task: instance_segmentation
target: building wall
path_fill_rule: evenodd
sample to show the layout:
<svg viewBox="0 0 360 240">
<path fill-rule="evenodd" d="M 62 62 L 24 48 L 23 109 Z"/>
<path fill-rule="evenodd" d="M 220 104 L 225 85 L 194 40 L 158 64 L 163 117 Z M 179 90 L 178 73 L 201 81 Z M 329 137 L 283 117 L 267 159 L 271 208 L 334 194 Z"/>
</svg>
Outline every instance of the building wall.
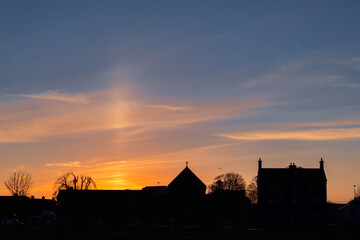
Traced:
<svg viewBox="0 0 360 240">
<path fill-rule="evenodd" d="M 314 181 L 314 179 L 303 179 L 299 180 L 295 178 L 271 178 L 271 176 L 266 178 L 259 176 L 258 187 L 259 221 L 264 225 L 312 225 L 324 222 L 326 215 L 326 180 L 320 181 Z"/>
</svg>

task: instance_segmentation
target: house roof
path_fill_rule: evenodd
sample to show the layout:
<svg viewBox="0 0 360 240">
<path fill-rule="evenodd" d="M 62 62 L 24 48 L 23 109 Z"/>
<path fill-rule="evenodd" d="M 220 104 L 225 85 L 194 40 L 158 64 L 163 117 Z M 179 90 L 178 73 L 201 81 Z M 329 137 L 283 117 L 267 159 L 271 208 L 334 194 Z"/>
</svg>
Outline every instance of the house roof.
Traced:
<svg viewBox="0 0 360 240">
<path fill-rule="evenodd" d="M 357 197 L 354 199 L 350 201 L 346 204 L 338 209 L 340 210 L 341 211 L 342 211 L 347 208 L 351 206 L 357 205 L 358 207 L 360 204 L 360 196 L 358 197 Z"/>
<path fill-rule="evenodd" d="M 299 181 L 327 181 L 326 176 L 324 170 L 319 168 L 301 168 L 297 167 L 295 168 L 263 168 L 259 169 L 259 173 L 258 174 L 260 179 L 265 180 L 263 179 L 270 180 L 268 179 L 283 181 L 286 179 L 295 179 Z"/>
<path fill-rule="evenodd" d="M 206 185 L 189 169 L 187 165 L 180 174 L 176 176 L 173 180 L 168 186 L 169 190 L 179 188 L 189 187 L 194 188 L 200 188 L 204 190 L 205 192 L 206 188 Z"/>
</svg>

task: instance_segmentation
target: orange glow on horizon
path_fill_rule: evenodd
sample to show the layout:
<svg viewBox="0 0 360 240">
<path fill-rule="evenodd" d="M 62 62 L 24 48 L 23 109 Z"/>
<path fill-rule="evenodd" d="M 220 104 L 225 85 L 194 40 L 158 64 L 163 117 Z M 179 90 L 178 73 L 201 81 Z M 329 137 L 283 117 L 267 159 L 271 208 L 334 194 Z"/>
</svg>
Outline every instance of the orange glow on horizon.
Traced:
<svg viewBox="0 0 360 240">
<path fill-rule="evenodd" d="M 78 175 L 85 174 L 91 176 L 96 182 L 98 189 L 141 189 L 146 186 L 167 185 L 181 172 L 187 162 L 196 175 L 207 185 L 211 184 L 216 176 L 228 172 L 238 172 L 249 183 L 257 173 L 257 158 L 262 157 L 269 160 L 265 163 L 277 167 L 286 167 L 290 159 L 294 159 L 301 164 L 312 166 L 320 156 L 324 157 L 329 184 L 328 192 L 329 200 L 344 201 L 351 198 L 352 190 L 338 186 L 358 183 L 356 168 L 340 164 L 338 160 L 351 162 L 354 167 L 358 165 L 356 150 L 346 151 L 342 150 L 353 146 L 337 144 L 334 148 L 341 147 L 341 151 L 334 151 L 333 141 L 344 142 L 360 138 L 359 120 L 353 119 L 323 122 L 271 124 L 245 124 L 220 126 L 218 122 L 255 116 L 256 109 L 272 105 L 266 98 L 259 97 L 243 98 L 219 102 L 164 101 L 153 99 L 145 99 L 137 95 L 134 89 L 122 85 L 108 89 L 78 94 L 64 94 L 52 91 L 34 95 L 21 95 L 17 101 L 0 104 L 0 122 L 0 143 L 6 146 L 3 156 L 5 168 L 1 170 L 2 181 L 6 178 L 11 170 L 20 167 L 26 168 L 33 176 L 34 187 L 31 193 L 37 197 L 52 197 L 53 182 L 63 173 L 72 172 Z M 343 176 L 336 170 L 340 168 L 349 174 Z M 1 187 L 0 194 L 8 195 L 7 189 Z M 298 141 L 292 145 L 289 140 Z"/>
</svg>

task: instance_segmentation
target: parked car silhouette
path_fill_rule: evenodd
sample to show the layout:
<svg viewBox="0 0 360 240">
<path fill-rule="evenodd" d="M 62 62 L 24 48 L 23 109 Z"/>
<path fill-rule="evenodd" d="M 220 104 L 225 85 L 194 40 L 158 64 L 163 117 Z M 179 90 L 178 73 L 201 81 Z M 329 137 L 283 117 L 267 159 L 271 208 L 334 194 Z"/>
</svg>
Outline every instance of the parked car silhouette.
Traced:
<svg viewBox="0 0 360 240">
<path fill-rule="evenodd" d="M 0 226 L 7 227 L 22 227 L 24 225 L 23 222 L 22 222 L 17 219 L 1 219 L 0 224 L 2 225 Z"/>
</svg>

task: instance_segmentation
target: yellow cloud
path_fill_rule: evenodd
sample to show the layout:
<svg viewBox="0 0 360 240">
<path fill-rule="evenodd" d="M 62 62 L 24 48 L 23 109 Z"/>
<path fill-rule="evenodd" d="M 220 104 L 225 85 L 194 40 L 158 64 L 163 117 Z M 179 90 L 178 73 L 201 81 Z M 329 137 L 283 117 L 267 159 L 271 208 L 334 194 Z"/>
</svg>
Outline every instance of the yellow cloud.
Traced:
<svg viewBox="0 0 360 240">
<path fill-rule="evenodd" d="M 71 162 L 57 163 L 47 163 L 46 166 L 51 167 L 55 166 L 59 167 L 57 166 L 66 167 L 82 167 L 81 163 L 78 161 L 73 161 L 75 162 Z"/>
</svg>

